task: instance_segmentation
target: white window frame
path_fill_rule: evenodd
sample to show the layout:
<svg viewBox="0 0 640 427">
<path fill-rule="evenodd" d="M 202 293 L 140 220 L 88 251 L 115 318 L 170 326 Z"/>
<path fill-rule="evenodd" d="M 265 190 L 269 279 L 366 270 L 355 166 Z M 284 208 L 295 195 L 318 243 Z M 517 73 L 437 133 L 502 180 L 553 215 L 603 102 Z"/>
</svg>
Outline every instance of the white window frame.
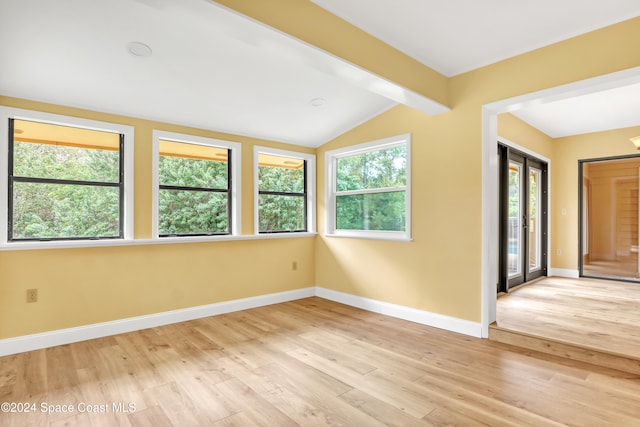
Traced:
<svg viewBox="0 0 640 427">
<path fill-rule="evenodd" d="M 307 229 L 306 233 L 316 233 L 316 155 L 267 147 L 261 146 L 254 146 L 254 235 L 268 235 L 291 234 L 296 235 L 305 234 L 305 232 L 284 232 L 259 233 L 259 182 L 258 163 L 259 154 L 264 154 L 298 159 L 306 161 L 305 175 L 307 190 L 307 225 Z"/>
<path fill-rule="evenodd" d="M 134 236 L 134 149 L 134 128 L 131 126 L 91 120 L 30 110 L 0 106 L 0 247 L 13 248 L 46 248 L 86 246 L 99 246 L 114 241 L 133 240 Z M 14 119 L 30 121 L 120 134 L 124 135 L 124 211 L 122 221 L 123 237 L 114 239 L 94 240 L 90 238 L 71 241 L 52 240 L 48 241 L 8 241 L 8 173 L 9 119 Z"/>
<path fill-rule="evenodd" d="M 331 237 L 346 237 L 370 239 L 404 241 L 411 241 L 411 133 L 400 135 L 333 150 L 327 151 L 325 155 L 325 173 L 326 181 L 325 190 L 326 196 L 325 235 Z M 343 230 L 336 229 L 336 198 L 338 194 L 336 190 L 336 165 L 339 158 L 388 149 L 400 146 L 406 146 L 406 184 L 404 188 L 405 194 L 405 231 Z M 384 192 L 384 189 L 372 189 L 346 193 L 351 194 L 368 194 Z"/>
<path fill-rule="evenodd" d="M 153 205 L 152 216 L 152 240 L 173 241 L 206 240 L 215 240 L 227 238 L 230 235 L 210 236 L 186 236 L 164 237 L 159 237 L 159 141 L 163 140 L 182 143 L 215 147 L 230 149 L 231 155 L 231 187 L 229 190 L 231 194 L 231 208 L 232 214 L 230 236 L 241 236 L 242 215 L 241 217 L 241 199 L 240 195 L 241 183 L 241 144 L 234 142 L 210 138 L 158 130 L 153 130 L 152 184 L 153 186 L 152 201 Z"/>
</svg>

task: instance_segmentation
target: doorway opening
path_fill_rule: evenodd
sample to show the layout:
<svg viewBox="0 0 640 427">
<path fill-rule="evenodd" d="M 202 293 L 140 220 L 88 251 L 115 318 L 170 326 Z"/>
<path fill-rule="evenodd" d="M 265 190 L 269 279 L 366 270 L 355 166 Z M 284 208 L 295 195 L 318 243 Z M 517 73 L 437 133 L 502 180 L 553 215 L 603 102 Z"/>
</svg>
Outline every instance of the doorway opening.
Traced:
<svg viewBox="0 0 640 427">
<path fill-rule="evenodd" d="M 587 277 L 640 282 L 639 219 L 639 203 L 638 194 L 640 186 L 640 156 L 622 156 L 580 161 L 579 178 L 581 183 L 580 190 L 580 276 Z"/>
<path fill-rule="evenodd" d="M 514 287 L 537 278 L 547 275 L 548 207 L 548 164 L 542 160 L 531 155 L 499 143 L 499 250 L 499 271 L 498 292 L 507 292 Z"/>
</svg>

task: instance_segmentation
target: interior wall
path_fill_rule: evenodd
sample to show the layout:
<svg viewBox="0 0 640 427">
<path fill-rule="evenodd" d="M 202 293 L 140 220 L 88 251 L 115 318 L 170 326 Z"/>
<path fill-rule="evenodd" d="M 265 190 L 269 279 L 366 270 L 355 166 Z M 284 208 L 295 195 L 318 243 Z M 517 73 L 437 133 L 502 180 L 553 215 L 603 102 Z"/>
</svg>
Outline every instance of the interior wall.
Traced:
<svg viewBox="0 0 640 427">
<path fill-rule="evenodd" d="M 100 248 L 46 251 L 0 252 L 0 338 L 38 332 L 137 315 L 314 285 L 477 322 L 481 321 L 482 259 L 482 108 L 485 104 L 633 67 L 640 66 L 640 17 L 448 79 L 404 56 L 390 53 L 389 47 L 362 34 L 335 17 L 323 13 L 320 26 L 312 21 L 318 10 L 305 2 L 289 0 L 271 0 L 262 2 L 221 2 L 246 14 L 372 70 L 451 106 L 453 111 L 432 117 L 404 106 L 397 106 L 318 149 L 318 227 L 320 235 L 316 238 Z M 413 139 L 412 243 L 324 237 L 324 153 L 328 150 L 409 132 Z M 0 97 L 0 104 L 135 125 L 136 238 L 149 238 L 151 231 L 151 132 L 153 128 L 225 139 L 229 135 L 140 120 Z M 576 267 L 578 258 L 568 250 L 577 239 L 577 225 L 569 196 L 576 193 L 577 163 L 569 141 L 557 156 L 569 166 L 555 171 L 551 188 L 559 187 L 551 203 L 569 208 L 570 216 L 555 219 L 552 229 L 557 245 L 568 248 L 563 258 L 553 258 L 554 265 Z M 246 234 L 252 229 L 253 218 L 251 149 L 258 141 L 250 138 L 232 137 L 243 144 L 243 229 Z M 26 306 L 24 291 L 35 284 L 43 290 L 40 302 Z M 298 260 L 298 271 L 290 272 L 291 260 Z M 275 142 L 259 141 L 260 145 L 283 147 Z M 336 27 L 341 38 L 325 30 Z"/>
<path fill-rule="evenodd" d="M 320 210 L 319 237 L 316 241 L 316 284 L 336 290 L 480 323 L 482 302 L 482 231 L 482 115 L 483 105 L 640 65 L 640 18 L 609 27 L 454 77 L 450 79 L 451 112 L 432 117 L 411 111 L 405 107 L 397 107 L 324 145 L 318 150 L 319 170 L 319 209 L 324 206 L 323 169 L 324 153 L 328 150 L 404 133 L 411 133 L 413 142 L 412 177 L 412 242 L 368 241 L 324 236 L 324 214 Z M 562 237 L 552 245 L 569 245 L 565 240 L 568 228 L 577 229 L 577 223 L 560 225 L 556 216 L 552 232 Z M 574 176 L 573 194 L 577 189 L 575 165 L 552 172 L 561 181 Z M 574 253 L 572 261 L 566 262 L 572 255 L 566 252 L 563 259 L 551 258 L 552 265 L 561 267 L 578 265 Z M 553 206 L 571 207 L 565 201 L 565 190 L 551 199 Z M 564 164 L 552 155 L 554 164 Z"/>
<path fill-rule="evenodd" d="M 303 288 L 314 285 L 314 237 L 231 241 L 40 250 L 0 250 L 0 339 L 178 309 Z M 314 149 L 143 120 L 5 97 L 0 97 L 0 105 L 135 126 L 135 173 L 135 239 L 151 239 L 151 195 L 152 129 L 235 141 L 242 143 L 242 231 L 248 235 L 253 233 L 253 146 L 258 145 L 309 153 L 314 153 Z M 26 303 L 26 290 L 30 288 L 39 288 L 38 303 Z M 293 260 L 297 262 L 297 270 L 292 269 Z"/>
<path fill-rule="evenodd" d="M 578 270 L 579 266 L 579 219 L 578 190 L 579 186 L 578 177 L 578 161 L 615 156 L 636 155 L 640 154 L 628 139 L 640 135 L 640 126 L 554 139 L 553 146 L 553 164 L 557 165 L 551 176 L 551 193 L 552 197 L 551 222 L 552 250 L 551 248 L 552 263 L 554 267 L 573 270 Z"/>
<path fill-rule="evenodd" d="M 553 149 L 552 138 L 510 113 L 503 113 L 498 115 L 498 136 L 506 139 L 543 157 L 551 159 L 553 154 Z"/>
</svg>

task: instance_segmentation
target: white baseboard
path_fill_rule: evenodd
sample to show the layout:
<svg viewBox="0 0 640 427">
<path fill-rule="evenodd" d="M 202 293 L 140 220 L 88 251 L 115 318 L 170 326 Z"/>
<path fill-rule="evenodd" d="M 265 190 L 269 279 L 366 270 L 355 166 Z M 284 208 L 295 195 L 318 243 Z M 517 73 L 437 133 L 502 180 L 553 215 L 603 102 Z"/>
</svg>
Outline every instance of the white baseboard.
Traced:
<svg viewBox="0 0 640 427">
<path fill-rule="evenodd" d="M 550 267 L 548 276 L 554 276 L 570 278 L 579 278 L 579 270 L 569 269 L 555 268 L 551 268 Z"/>
<path fill-rule="evenodd" d="M 320 287 L 316 287 L 316 296 L 369 311 L 421 324 L 451 331 L 480 338 L 482 337 L 482 328 L 480 322 L 474 322 L 408 307 L 371 299 L 340 292 Z"/>
<path fill-rule="evenodd" d="M 53 331 L 0 340 L 0 357 L 13 354 L 97 338 L 180 322 L 259 307 L 315 296 L 315 287 L 310 287 L 302 289 L 253 297 L 206 305 L 141 316 Z"/>
<path fill-rule="evenodd" d="M 344 293 L 320 287 L 310 287 L 301 289 L 194 307 L 94 324 L 5 339 L 0 340 L 0 356 L 8 355 L 124 333 L 238 311 L 316 296 L 373 312 L 467 335 L 481 338 L 481 324 L 456 318 L 380 301 Z"/>
</svg>

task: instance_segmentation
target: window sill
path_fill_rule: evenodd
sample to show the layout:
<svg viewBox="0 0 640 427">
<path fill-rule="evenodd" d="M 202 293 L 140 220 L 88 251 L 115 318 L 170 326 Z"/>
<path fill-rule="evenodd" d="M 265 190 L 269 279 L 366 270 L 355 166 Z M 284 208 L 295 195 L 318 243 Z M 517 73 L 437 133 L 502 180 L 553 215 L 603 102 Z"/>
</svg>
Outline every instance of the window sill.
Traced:
<svg viewBox="0 0 640 427">
<path fill-rule="evenodd" d="M 264 240 L 290 238 L 302 238 L 315 237 L 317 233 L 313 232 L 307 232 L 303 233 L 287 233 L 277 234 L 277 233 L 254 235 L 232 235 L 214 236 L 172 237 L 148 239 L 129 239 L 95 240 L 58 241 L 36 242 L 17 242 L 7 243 L 0 245 L 0 251 L 36 250 L 57 249 L 90 248 L 102 247 L 133 246 L 191 243 L 206 243 L 230 241 L 259 240 Z"/>
<path fill-rule="evenodd" d="M 336 238 L 349 238 L 353 239 L 376 240 L 386 241 L 407 242 L 412 242 L 413 238 L 402 235 L 396 235 L 380 233 L 334 233 L 328 234 L 328 233 L 323 236 L 325 237 Z"/>
</svg>

